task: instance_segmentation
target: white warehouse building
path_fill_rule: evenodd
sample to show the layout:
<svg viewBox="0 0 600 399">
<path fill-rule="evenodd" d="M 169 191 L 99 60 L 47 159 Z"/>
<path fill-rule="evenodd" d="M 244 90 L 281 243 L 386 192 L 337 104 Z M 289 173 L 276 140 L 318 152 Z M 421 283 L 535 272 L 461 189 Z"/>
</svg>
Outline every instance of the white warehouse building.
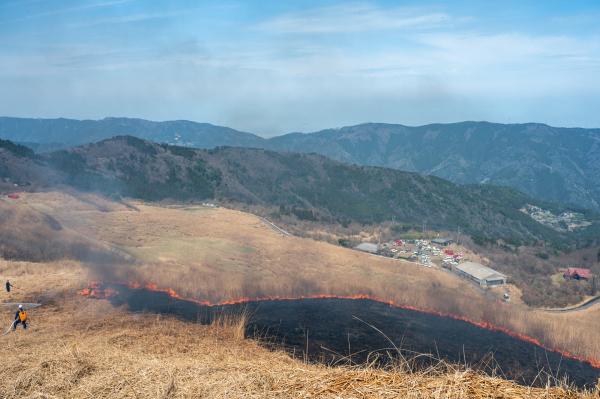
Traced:
<svg viewBox="0 0 600 399">
<path fill-rule="evenodd" d="M 361 251 L 370 253 L 375 254 L 379 251 L 379 245 L 377 244 L 363 242 L 355 247 L 356 250 L 360 250 Z"/>
<path fill-rule="evenodd" d="M 460 274 L 472 280 L 483 287 L 487 287 L 500 286 L 506 284 L 507 276 L 493 269 L 475 262 L 465 262 L 455 266 L 456 271 Z"/>
</svg>

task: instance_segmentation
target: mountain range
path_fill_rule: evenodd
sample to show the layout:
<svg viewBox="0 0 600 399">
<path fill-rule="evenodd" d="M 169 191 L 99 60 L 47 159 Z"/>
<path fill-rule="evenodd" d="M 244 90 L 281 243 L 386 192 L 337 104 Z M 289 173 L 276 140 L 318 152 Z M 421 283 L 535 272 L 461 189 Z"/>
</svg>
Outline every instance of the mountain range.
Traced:
<svg viewBox="0 0 600 399">
<path fill-rule="evenodd" d="M 228 204 L 259 206 L 276 214 L 293 214 L 300 219 L 325 223 L 345 224 L 356 223 L 369 224 L 395 220 L 399 229 L 420 228 L 424 222 L 429 228 L 454 231 L 458 227 L 480 243 L 502 241 L 515 245 L 530 244 L 544 241 L 558 245 L 586 245 L 598 237 L 600 218 L 595 212 L 581 211 L 581 217 L 593 225 L 574 231 L 561 231 L 538 221 L 522 210 L 529 205 L 557 214 L 567 211 L 564 207 L 538 201 L 513 189 L 489 185 L 458 185 L 437 177 L 379 167 L 352 165 L 333 160 L 317 154 L 306 154 L 234 147 L 221 147 L 213 149 L 199 149 L 155 143 L 130 136 L 120 136 L 99 142 L 37 155 L 26 147 L 0 140 L 0 178 L 5 184 L 42 189 L 67 186 L 84 191 L 93 191 L 113 196 L 123 196 L 155 201 L 169 199 L 184 201 L 214 200 Z"/>
<path fill-rule="evenodd" d="M 517 124 L 500 124 L 484 122 L 466 122 L 447 124 L 433 124 L 415 127 L 393 124 L 370 123 L 310 133 L 292 133 L 267 139 L 251 134 L 224 127 L 187 121 L 153 122 L 141 119 L 119 118 L 107 118 L 100 120 L 34 119 L 2 117 L 0 121 L 0 137 L 24 144 L 38 151 L 69 147 L 97 141 L 118 135 L 129 135 L 152 141 L 199 148 L 214 148 L 220 146 L 249 147 L 292 152 L 321 154 L 336 160 L 359 165 L 378 166 L 433 175 L 461 184 L 488 184 L 512 187 L 541 200 L 565 203 L 600 211 L 600 129 L 559 128 L 537 123 Z"/>
</svg>

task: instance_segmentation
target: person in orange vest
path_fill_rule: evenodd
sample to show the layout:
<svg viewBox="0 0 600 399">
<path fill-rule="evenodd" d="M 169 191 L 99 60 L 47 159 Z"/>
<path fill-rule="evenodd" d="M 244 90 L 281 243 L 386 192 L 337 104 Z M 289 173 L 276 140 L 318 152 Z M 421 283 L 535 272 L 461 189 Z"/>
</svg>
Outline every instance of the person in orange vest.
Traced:
<svg viewBox="0 0 600 399">
<path fill-rule="evenodd" d="M 17 311 L 15 315 L 15 319 L 13 323 L 13 331 L 17 329 L 16 328 L 18 324 L 22 324 L 24 329 L 28 328 L 27 327 L 27 313 L 21 304 L 20 304 Z"/>
</svg>

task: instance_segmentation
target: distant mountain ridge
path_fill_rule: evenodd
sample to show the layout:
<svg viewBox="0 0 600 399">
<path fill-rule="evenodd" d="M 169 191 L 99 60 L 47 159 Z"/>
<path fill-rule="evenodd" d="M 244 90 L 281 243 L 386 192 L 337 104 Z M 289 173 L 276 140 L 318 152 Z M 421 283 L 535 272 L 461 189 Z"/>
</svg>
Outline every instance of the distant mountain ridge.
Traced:
<svg viewBox="0 0 600 399">
<path fill-rule="evenodd" d="M 461 184 L 487 183 L 512 187 L 539 199 L 572 204 L 600 211 L 600 129 L 558 128 L 536 123 L 518 124 L 501 124 L 485 122 L 464 122 L 448 124 L 435 124 L 413 127 L 395 124 L 369 123 L 335 129 L 328 129 L 313 133 L 292 133 L 267 139 L 251 134 L 224 127 L 187 121 L 153 122 L 140 119 L 108 118 L 97 121 L 79 121 L 67 119 L 25 119 L 0 117 L 0 137 L 19 142 L 39 143 L 56 148 L 56 143 L 63 143 L 65 147 L 97 141 L 117 135 L 130 135 L 153 141 L 199 148 L 212 148 L 220 146 L 250 147 L 306 153 L 317 153 L 340 161 L 362 165 L 380 166 L 434 175 Z"/>
<path fill-rule="evenodd" d="M 316 152 L 338 160 L 366 165 L 382 166 L 435 175 L 460 184 L 487 183 L 512 187 L 540 199 L 574 204 L 593 209 L 600 209 L 600 129 L 556 128 L 541 124 L 523 124 L 507 125 L 484 122 L 463 122 L 451 124 L 435 124 L 416 127 L 373 123 L 328 130 L 310 134 L 296 134 L 277 137 L 271 140 L 272 148 L 303 152 Z"/>
<path fill-rule="evenodd" d="M 119 135 L 130 135 L 153 141 L 200 148 L 212 148 L 218 146 L 239 146 L 246 147 L 258 146 L 265 140 L 250 133 L 246 133 L 225 127 L 183 120 L 157 122 L 133 118 L 120 118 L 110 117 L 99 120 L 79 120 L 62 118 L 48 119 L 0 117 L 0 137 L 15 142 L 26 144 L 38 144 L 53 145 L 53 149 L 59 146 L 70 147 L 95 142 Z"/>
</svg>

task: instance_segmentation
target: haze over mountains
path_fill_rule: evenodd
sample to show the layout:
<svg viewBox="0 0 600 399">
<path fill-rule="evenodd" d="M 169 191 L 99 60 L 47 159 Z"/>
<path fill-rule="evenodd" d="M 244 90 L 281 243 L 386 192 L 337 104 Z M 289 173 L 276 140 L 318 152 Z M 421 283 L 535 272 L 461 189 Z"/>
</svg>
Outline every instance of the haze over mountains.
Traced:
<svg viewBox="0 0 600 399">
<path fill-rule="evenodd" d="M 596 210 L 600 209 L 600 129 L 558 128 L 542 124 L 499 124 L 484 122 L 465 122 L 449 124 L 436 124 L 414 127 L 390 124 L 370 123 L 336 129 L 329 129 L 309 134 L 293 133 L 267 139 L 248 133 L 209 124 L 183 121 L 153 122 L 139 119 L 119 118 L 106 118 L 101 120 L 39 119 L 9 118 L 0 118 L 0 137 L 25 144 L 37 150 L 74 146 L 104 139 L 118 135 L 130 135 L 149 140 L 199 148 L 213 148 L 219 146 L 252 147 L 306 153 L 318 153 L 342 162 L 386 167 L 438 176 L 460 184 L 485 183 L 512 187 L 539 199 L 570 204 Z"/>
</svg>

